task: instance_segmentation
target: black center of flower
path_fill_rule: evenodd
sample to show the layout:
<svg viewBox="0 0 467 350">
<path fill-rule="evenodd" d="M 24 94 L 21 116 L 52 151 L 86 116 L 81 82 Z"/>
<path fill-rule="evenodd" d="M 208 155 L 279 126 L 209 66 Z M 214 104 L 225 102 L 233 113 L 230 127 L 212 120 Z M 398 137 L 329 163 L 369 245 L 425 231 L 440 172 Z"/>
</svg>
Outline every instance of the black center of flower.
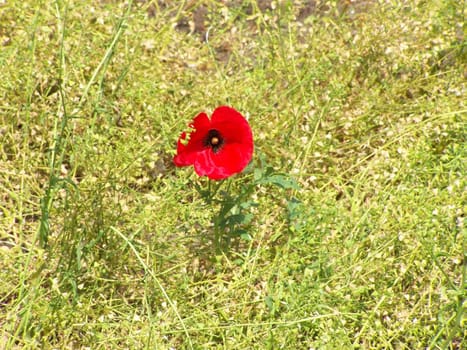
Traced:
<svg viewBox="0 0 467 350">
<path fill-rule="evenodd" d="M 214 129 L 210 129 L 206 137 L 204 142 L 205 146 L 207 146 L 211 147 L 214 153 L 218 152 L 219 150 L 222 146 L 224 142 L 224 141 L 221 135 L 218 130 Z"/>
</svg>

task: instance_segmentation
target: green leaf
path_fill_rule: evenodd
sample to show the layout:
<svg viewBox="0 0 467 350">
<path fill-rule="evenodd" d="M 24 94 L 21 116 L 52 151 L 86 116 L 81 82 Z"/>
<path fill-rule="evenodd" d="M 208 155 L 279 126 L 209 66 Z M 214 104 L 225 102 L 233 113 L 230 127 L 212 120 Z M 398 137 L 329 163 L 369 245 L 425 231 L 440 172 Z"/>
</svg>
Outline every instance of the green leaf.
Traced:
<svg viewBox="0 0 467 350">
<path fill-rule="evenodd" d="M 252 239 L 251 235 L 247 233 L 242 233 L 240 236 L 240 238 L 246 241 L 251 241 Z"/>
<path fill-rule="evenodd" d="M 274 301 L 272 297 L 270 296 L 266 296 L 264 302 L 265 300 L 265 303 L 271 313 L 274 309 Z"/>
</svg>

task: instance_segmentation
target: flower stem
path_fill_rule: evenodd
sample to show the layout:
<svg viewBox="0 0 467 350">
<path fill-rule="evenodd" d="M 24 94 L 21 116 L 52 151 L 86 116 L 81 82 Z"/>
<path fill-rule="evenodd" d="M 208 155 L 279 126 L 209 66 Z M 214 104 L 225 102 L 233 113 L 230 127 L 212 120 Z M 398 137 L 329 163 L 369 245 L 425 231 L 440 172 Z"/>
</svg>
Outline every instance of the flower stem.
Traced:
<svg viewBox="0 0 467 350">
<path fill-rule="evenodd" d="M 221 221 L 222 219 L 220 215 L 216 215 L 213 217 L 214 233 L 214 243 L 216 255 L 220 254 L 222 250 L 222 242 Z M 207 191 L 208 193 L 207 200 L 207 204 L 211 204 L 215 196 L 218 192 L 224 182 L 223 180 L 215 183 L 209 179 L 208 182 L 208 187 Z M 222 203 L 221 208 L 224 207 Z M 229 184 L 230 186 L 230 181 Z"/>
</svg>

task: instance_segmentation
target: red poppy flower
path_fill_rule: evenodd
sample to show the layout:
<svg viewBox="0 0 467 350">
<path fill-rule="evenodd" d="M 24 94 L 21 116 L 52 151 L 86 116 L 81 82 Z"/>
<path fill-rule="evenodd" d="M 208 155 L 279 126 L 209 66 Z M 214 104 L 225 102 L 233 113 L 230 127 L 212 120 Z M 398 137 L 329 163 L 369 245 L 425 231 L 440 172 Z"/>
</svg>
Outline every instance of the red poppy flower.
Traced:
<svg viewBox="0 0 467 350">
<path fill-rule="evenodd" d="M 206 113 L 201 113 L 197 115 L 189 126 L 193 129 L 189 134 L 189 138 L 187 142 L 187 133 L 183 132 L 178 141 L 177 154 L 174 158 L 175 165 L 180 167 L 193 165 L 196 172 L 199 176 L 207 176 L 211 179 L 217 180 L 226 178 L 243 170 L 251 160 L 254 146 L 252 132 L 247 120 L 235 109 L 225 106 L 220 106 L 213 113 L 210 120 Z"/>
</svg>

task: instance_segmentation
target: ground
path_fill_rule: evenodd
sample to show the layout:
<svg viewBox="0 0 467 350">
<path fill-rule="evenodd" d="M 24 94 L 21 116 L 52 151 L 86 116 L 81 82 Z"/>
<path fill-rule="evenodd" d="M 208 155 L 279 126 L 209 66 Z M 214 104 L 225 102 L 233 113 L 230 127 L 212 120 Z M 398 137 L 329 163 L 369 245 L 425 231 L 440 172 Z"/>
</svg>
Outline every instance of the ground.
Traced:
<svg viewBox="0 0 467 350">
<path fill-rule="evenodd" d="M 0 348 L 142 349 L 463 349 L 467 347 L 466 317 L 467 277 L 467 142 L 465 2 L 459 1 L 162 1 L 68 1 L 48 2 L 0 1 L 0 280 Z M 219 105 L 230 105 L 247 117 L 254 134 L 255 152 L 249 168 L 220 184 L 197 177 L 192 168 L 176 168 L 172 161 L 179 135 L 198 112 L 210 113 Z M 221 186 L 214 201 L 207 201 L 204 190 Z M 220 226 L 231 240 L 215 245 Z M 232 208 L 222 216 L 222 198 Z"/>
</svg>

